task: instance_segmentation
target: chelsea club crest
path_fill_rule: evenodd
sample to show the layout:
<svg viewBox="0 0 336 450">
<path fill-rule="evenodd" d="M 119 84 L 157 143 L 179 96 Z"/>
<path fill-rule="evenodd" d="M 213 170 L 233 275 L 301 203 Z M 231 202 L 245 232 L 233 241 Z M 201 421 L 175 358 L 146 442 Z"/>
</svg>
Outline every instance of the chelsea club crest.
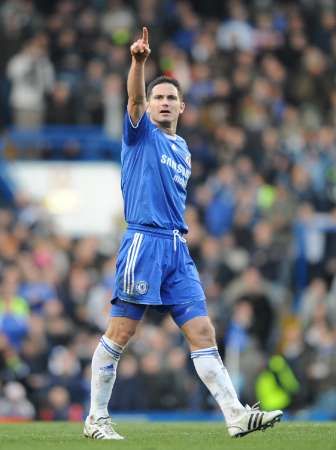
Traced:
<svg viewBox="0 0 336 450">
<path fill-rule="evenodd" d="M 137 294 L 142 295 L 146 294 L 148 291 L 149 287 L 147 282 L 145 281 L 137 281 L 135 285 L 135 290 Z"/>
<path fill-rule="evenodd" d="M 189 155 L 188 154 L 185 158 L 185 160 L 188 166 L 191 167 L 191 156 Z"/>
</svg>

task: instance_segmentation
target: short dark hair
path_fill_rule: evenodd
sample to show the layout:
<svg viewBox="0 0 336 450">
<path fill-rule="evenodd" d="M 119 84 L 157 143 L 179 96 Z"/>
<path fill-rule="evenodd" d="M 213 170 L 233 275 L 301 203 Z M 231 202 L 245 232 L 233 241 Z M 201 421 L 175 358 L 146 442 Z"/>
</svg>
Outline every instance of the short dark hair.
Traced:
<svg viewBox="0 0 336 450">
<path fill-rule="evenodd" d="M 171 77 L 165 76 L 159 76 L 153 80 L 148 84 L 147 89 L 146 95 L 148 100 L 155 86 L 160 84 L 167 83 L 171 84 L 177 88 L 178 93 L 181 100 L 183 99 L 183 93 L 179 82 L 175 79 Z"/>
</svg>

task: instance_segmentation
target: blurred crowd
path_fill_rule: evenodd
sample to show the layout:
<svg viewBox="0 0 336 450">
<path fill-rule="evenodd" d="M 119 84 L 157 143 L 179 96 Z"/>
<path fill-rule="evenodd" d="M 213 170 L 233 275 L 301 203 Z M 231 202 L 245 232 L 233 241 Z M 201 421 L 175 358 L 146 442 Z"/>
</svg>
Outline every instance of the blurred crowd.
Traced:
<svg viewBox="0 0 336 450">
<path fill-rule="evenodd" d="M 182 84 L 187 105 L 178 131 L 187 141 L 194 159 L 187 212 L 189 249 L 198 267 L 208 300 L 210 314 L 216 326 L 219 347 L 243 401 L 252 403 L 258 398 L 264 407 L 284 408 L 295 417 L 336 419 L 336 70 L 336 8 L 333 0 L 252 1 L 104 0 L 35 2 L 31 0 L 4 0 L 0 7 L 1 38 L 0 73 L 2 124 L 4 131 L 10 125 L 33 129 L 48 124 L 101 124 L 115 139 L 120 139 L 126 97 L 125 82 L 130 61 L 129 46 L 143 25 L 149 25 L 152 54 L 145 71 L 148 80 L 162 73 L 176 77 Z M 12 208 L 0 210 L 0 415 L 47 419 L 78 419 L 87 411 L 91 355 L 108 320 L 109 304 L 115 269 L 115 253 L 107 251 L 106 238 L 117 248 L 119 236 L 71 238 L 58 234 L 43 209 L 21 196 Z M 170 318 L 151 310 L 120 362 L 117 383 L 110 404 L 112 411 L 216 409 L 215 404 L 195 376 L 183 338 Z M 49 156 L 42 151 L 39 157 L 44 160 Z"/>
</svg>

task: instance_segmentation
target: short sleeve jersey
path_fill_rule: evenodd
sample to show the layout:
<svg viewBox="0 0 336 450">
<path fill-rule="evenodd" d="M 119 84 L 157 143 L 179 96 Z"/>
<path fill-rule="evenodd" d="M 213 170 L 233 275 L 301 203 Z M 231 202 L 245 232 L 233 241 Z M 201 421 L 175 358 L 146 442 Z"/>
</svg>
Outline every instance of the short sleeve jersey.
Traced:
<svg viewBox="0 0 336 450">
<path fill-rule="evenodd" d="M 166 229 L 177 229 L 185 233 L 189 230 L 184 219 L 186 196 L 186 186 L 191 173 L 191 157 L 185 140 L 179 136 L 171 136 L 165 133 L 150 120 L 146 112 L 137 124 L 133 125 L 128 113 L 126 112 L 124 122 L 121 158 L 122 167 L 121 180 L 121 185 L 124 202 L 125 219 L 128 224 L 144 225 Z"/>
</svg>

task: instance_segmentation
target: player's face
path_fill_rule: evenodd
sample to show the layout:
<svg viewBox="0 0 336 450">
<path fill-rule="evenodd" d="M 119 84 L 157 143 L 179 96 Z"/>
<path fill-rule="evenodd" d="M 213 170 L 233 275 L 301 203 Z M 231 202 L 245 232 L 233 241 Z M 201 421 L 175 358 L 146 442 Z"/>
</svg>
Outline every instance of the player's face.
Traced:
<svg viewBox="0 0 336 450">
<path fill-rule="evenodd" d="M 181 100 L 177 89 L 175 86 L 169 83 L 164 83 L 155 85 L 150 96 L 148 106 L 148 111 L 152 120 L 156 123 L 163 126 L 168 126 L 174 122 L 176 125 L 179 115 L 184 111 L 185 105 Z"/>
</svg>

